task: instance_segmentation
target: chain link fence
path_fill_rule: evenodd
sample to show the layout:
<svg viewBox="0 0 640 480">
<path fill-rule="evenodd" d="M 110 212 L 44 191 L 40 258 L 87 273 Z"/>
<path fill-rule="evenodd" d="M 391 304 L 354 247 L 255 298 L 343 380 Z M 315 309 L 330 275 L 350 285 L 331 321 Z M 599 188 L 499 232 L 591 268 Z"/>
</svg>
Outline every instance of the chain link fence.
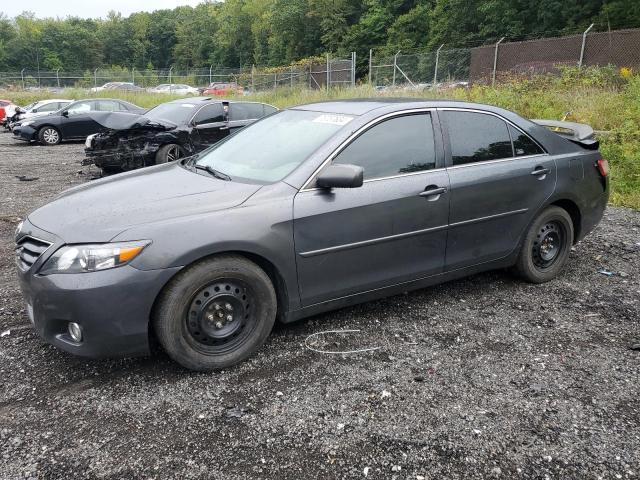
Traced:
<svg viewBox="0 0 640 480">
<path fill-rule="evenodd" d="M 632 29 L 593 33 L 591 27 L 582 34 L 560 37 L 508 42 L 503 39 L 494 44 L 471 48 L 449 48 L 444 44 L 434 51 L 410 54 L 398 52 L 394 55 L 382 55 L 369 51 L 368 81 L 378 89 L 390 88 L 409 89 L 444 88 L 475 83 L 492 83 L 511 75 L 522 75 L 556 74 L 562 66 L 611 66 L 640 69 L 640 29 Z M 0 72 L 0 88 L 47 88 L 52 89 L 97 87 L 108 82 L 130 82 L 142 88 L 149 88 L 162 84 L 183 84 L 203 88 L 213 83 L 234 83 L 249 91 L 267 91 L 287 87 L 305 87 L 311 89 L 324 89 L 334 87 L 351 87 L 356 85 L 356 52 L 348 58 L 337 58 L 327 55 L 326 59 L 303 65 L 292 65 L 274 68 L 251 67 L 240 69 L 211 66 L 206 69 L 181 70 L 172 68 L 163 70 L 103 69 L 81 72 L 39 71 L 24 69 L 19 72 Z"/>
<path fill-rule="evenodd" d="M 446 84 L 453 84 L 461 82 L 465 82 L 469 79 L 470 49 L 447 49 L 441 48 L 434 52 L 406 55 L 399 53 L 392 56 L 374 58 L 372 51 L 370 58 L 370 81 L 376 88 L 397 87 L 402 87 L 414 89 L 421 89 L 434 87 L 441 87 Z"/>
<path fill-rule="evenodd" d="M 488 84 L 512 75 L 531 76 L 542 74 L 557 74 L 562 66 L 614 66 L 619 68 L 640 69 L 640 29 L 633 29 L 591 33 L 591 28 L 582 34 L 561 37 L 509 42 L 503 39 L 494 44 L 472 48 L 448 49 L 444 44 L 436 51 L 406 55 L 400 52 L 392 56 L 377 56 L 370 52 L 369 81 L 378 89 L 390 88 L 409 89 L 442 88 L 464 85 L 470 82 Z"/>
<path fill-rule="evenodd" d="M 305 87 L 311 89 L 323 89 L 337 87 L 351 87 L 355 85 L 355 52 L 348 58 L 333 58 L 327 54 L 326 61 L 313 62 L 308 65 L 294 65 L 271 68 L 251 67 L 236 69 L 214 66 L 204 69 L 179 69 L 143 70 L 118 68 L 71 72 L 24 69 L 18 72 L 0 72 L 0 88 L 21 89 L 36 89 L 95 88 L 110 82 L 128 82 L 145 89 L 155 87 L 161 84 L 185 84 L 202 89 L 214 83 L 232 83 L 242 87 L 247 91 L 267 91 L 287 87 Z"/>
</svg>

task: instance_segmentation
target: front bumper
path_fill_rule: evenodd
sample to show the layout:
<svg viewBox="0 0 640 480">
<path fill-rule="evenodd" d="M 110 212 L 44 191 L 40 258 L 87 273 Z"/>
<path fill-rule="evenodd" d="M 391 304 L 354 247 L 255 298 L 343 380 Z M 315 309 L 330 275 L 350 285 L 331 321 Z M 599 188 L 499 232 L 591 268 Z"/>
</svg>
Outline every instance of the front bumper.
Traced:
<svg viewBox="0 0 640 480">
<path fill-rule="evenodd" d="M 35 140 L 36 136 L 36 130 L 30 126 L 24 126 L 20 125 L 13 128 L 13 134 L 15 139 L 26 141 L 31 141 Z"/>
<path fill-rule="evenodd" d="M 82 161 L 82 165 L 89 165 L 93 164 L 99 168 L 118 168 L 124 170 L 130 170 L 146 166 L 155 165 L 155 158 L 158 148 L 148 148 L 138 151 L 102 150 L 97 150 L 93 148 L 85 148 L 86 159 Z"/>
<path fill-rule="evenodd" d="M 145 355 L 149 352 L 149 322 L 153 305 L 157 296 L 165 284 L 179 271 L 180 267 L 158 270 L 143 271 L 127 265 L 109 270 L 78 274 L 57 274 L 42 276 L 36 273 L 49 256 L 61 246 L 62 242 L 45 232 L 32 232 L 37 229 L 31 225 L 26 225 L 31 231 L 31 235 L 54 243 L 26 272 L 17 267 L 20 286 L 27 305 L 27 310 L 36 331 L 46 342 L 75 355 L 95 358 Z M 84 332 L 82 342 L 76 344 L 67 333 L 68 322 L 78 323 Z"/>
</svg>

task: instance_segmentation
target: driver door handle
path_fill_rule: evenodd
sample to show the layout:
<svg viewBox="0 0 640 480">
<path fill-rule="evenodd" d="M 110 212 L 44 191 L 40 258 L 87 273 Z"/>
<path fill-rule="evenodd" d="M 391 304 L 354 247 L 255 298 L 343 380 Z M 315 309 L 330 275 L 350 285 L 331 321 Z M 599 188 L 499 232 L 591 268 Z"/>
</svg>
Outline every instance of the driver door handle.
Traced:
<svg viewBox="0 0 640 480">
<path fill-rule="evenodd" d="M 434 188 L 426 190 L 420 193 L 419 196 L 424 197 L 430 197 L 443 194 L 447 192 L 447 189 L 443 187 L 439 187 L 441 188 Z"/>
<path fill-rule="evenodd" d="M 535 176 L 539 176 L 546 175 L 550 173 L 550 169 L 546 168 L 538 167 L 531 172 L 531 175 Z"/>
</svg>

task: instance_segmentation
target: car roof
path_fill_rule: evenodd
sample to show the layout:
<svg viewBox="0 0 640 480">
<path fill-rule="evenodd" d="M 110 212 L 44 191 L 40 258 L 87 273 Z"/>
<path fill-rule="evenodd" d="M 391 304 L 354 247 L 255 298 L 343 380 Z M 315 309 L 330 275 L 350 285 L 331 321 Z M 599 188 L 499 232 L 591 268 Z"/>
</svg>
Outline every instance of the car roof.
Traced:
<svg viewBox="0 0 640 480">
<path fill-rule="evenodd" d="M 173 100 L 169 102 L 164 102 L 167 103 L 190 104 L 198 105 L 206 103 L 216 103 L 225 102 L 230 104 L 237 103 L 262 103 L 260 102 L 241 101 L 235 100 L 230 100 L 208 96 L 204 96 L 200 97 L 192 97 L 181 99 Z"/>
<path fill-rule="evenodd" d="M 415 98 L 362 98 L 360 99 L 352 99 L 333 101 L 318 102 L 291 107 L 291 109 L 312 111 L 350 115 L 363 115 L 377 109 L 385 108 L 385 112 L 392 112 L 396 110 L 403 110 L 415 108 L 475 108 L 490 111 L 502 110 L 492 106 L 460 101 L 440 100 L 430 100 Z"/>
</svg>

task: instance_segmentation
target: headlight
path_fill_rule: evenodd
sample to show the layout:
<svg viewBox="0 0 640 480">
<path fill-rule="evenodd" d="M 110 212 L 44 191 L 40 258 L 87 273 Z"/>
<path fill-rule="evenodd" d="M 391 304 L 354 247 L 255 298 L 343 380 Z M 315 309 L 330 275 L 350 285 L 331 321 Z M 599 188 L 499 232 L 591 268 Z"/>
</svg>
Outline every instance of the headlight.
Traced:
<svg viewBox="0 0 640 480">
<path fill-rule="evenodd" d="M 17 238 L 21 231 L 24 223 L 24 221 L 20 221 L 17 226 L 15 232 L 15 237 L 17 240 Z"/>
<path fill-rule="evenodd" d="M 94 134 L 87 136 L 87 137 L 85 141 L 85 147 L 87 148 L 91 148 L 92 146 L 93 140 L 97 135 L 98 134 Z"/>
<path fill-rule="evenodd" d="M 128 242 L 104 244 L 69 245 L 58 249 L 47 261 L 39 272 L 42 275 L 57 273 L 80 273 L 91 272 L 109 269 L 125 265 L 137 257 L 150 242 L 145 240 L 135 242 Z"/>
<path fill-rule="evenodd" d="M 20 124 L 20 126 L 28 126 L 34 123 L 34 121 L 25 121 Z"/>
</svg>

